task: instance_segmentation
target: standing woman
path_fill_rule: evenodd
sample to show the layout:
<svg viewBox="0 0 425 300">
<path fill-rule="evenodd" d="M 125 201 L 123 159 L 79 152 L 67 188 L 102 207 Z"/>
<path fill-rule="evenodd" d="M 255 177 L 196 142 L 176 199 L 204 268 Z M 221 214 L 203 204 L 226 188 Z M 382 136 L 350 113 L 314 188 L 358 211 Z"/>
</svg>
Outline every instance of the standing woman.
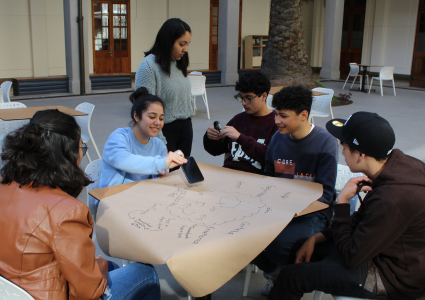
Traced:
<svg viewBox="0 0 425 300">
<path fill-rule="evenodd" d="M 191 30 L 188 24 L 177 18 L 173 18 L 166 21 L 159 30 L 154 45 L 149 51 L 145 52 L 145 58 L 140 65 L 136 73 L 135 82 L 135 89 L 142 87 L 146 87 L 150 94 L 160 97 L 165 103 L 165 109 L 164 126 L 158 137 L 166 144 L 168 151 L 175 151 L 179 149 L 183 152 L 185 157 L 189 157 L 191 152 L 193 136 L 193 131 L 191 118 L 194 114 L 194 105 L 191 95 L 191 85 L 187 73 L 187 68 L 189 64 L 188 47 L 191 41 Z"/>
</svg>

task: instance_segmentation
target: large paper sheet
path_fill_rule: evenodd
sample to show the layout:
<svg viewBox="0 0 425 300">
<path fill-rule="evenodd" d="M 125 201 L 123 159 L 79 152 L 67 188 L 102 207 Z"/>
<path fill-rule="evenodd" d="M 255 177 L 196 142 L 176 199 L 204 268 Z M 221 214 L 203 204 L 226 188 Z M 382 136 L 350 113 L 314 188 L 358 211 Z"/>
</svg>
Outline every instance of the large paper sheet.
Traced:
<svg viewBox="0 0 425 300">
<path fill-rule="evenodd" d="M 323 190 L 320 184 L 295 180 L 268 177 L 202 164 L 198 164 L 206 180 L 195 184 L 188 184 L 181 169 L 163 177 L 142 181 L 127 189 L 100 201 L 97 213 L 96 235 L 101 249 L 110 256 L 151 264 L 167 264 L 174 277 L 192 296 L 200 297 L 213 292 L 229 280 L 265 249 L 293 218 L 295 214 L 299 214 L 322 195 Z M 95 189 L 91 195 L 96 195 Z"/>
</svg>

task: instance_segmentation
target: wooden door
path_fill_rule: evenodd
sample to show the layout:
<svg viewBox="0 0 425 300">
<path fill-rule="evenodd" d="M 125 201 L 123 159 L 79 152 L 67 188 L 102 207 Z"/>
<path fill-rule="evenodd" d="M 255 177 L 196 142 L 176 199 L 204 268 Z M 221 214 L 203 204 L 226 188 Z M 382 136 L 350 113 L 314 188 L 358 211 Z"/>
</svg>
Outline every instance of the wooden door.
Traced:
<svg viewBox="0 0 425 300">
<path fill-rule="evenodd" d="M 209 59 L 209 69 L 212 70 L 217 70 L 218 68 L 218 25 L 219 19 L 218 21 L 219 13 L 219 0 L 210 0 L 210 36 Z"/>
<path fill-rule="evenodd" d="M 363 41 L 365 17 L 366 0 L 345 0 L 344 5 L 343 27 L 341 45 L 340 68 L 341 73 L 348 73 L 350 69 L 348 64 L 354 62 L 361 64 L 361 58 Z"/>
<path fill-rule="evenodd" d="M 130 73 L 130 28 L 129 23 L 130 17 L 129 4 L 129 0 L 92 0 L 93 22 L 93 42 L 94 74 Z"/>
<path fill-rule="evenodd" d="M 419 0 L 419 7 L 417 21 L 415 41 L 413 56 L 412 63 L 412 68 L 411 75 L 412 79 L 425 80 L 425 0 Z"/>
</svg>

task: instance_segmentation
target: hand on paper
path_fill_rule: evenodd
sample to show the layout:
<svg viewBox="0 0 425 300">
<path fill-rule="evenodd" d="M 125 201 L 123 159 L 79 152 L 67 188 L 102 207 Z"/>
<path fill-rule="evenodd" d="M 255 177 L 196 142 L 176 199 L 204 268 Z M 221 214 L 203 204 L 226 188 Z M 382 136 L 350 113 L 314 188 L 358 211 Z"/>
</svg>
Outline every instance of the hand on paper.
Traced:
<svg viewBox="0 0 425 300">
<path fill-rule="evenodd" d="M 354 177 L 349 180 L 341 191 L 339 195 L 338 194 L 337 203 L 339 204 L 348 203 L 349 200 L 356 195 L 357 189 L 360 182 L 364 181 L 371 184 L 372 182 L 371 178 L 365 177 Z M 366 185 L 361 188 L 361 192 L 372 191 L 372 187 Z"/>
<path fill-rule="evenodd" d="M 223 138 L 227 136 L 228 137 L 233 141 L 235 141 L 239 138 L 240 134 L 233 126 L 225 126 L 220 132 L 220 136 Z"/>
<path fill-rule="evenodd" d="M 187 163 L 187 159 L 184 158 L 184 155 L 181 150 L 178 150 L 174 152 L 170 151 L 166 157 L 166 159 L 165 157 L 166 163 L 169 169 L 179 166 L 185 163 Z M 164 171 L 165 170 L 161 171 L 164 172 Z"/>
<path fill-rule="evenodd" d="M 220 140 L 220 131 L 216 130 L 213 126 L 209 126 L 211 127 L 208 127 L 207 132 L 207 137 L 212 140 Z"/>
</svg>

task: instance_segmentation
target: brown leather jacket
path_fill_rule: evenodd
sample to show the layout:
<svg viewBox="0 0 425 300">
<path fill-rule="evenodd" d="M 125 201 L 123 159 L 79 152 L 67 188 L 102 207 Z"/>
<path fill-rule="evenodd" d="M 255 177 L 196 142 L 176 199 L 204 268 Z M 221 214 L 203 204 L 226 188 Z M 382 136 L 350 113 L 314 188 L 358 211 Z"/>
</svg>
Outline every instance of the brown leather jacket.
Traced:
<svg viewBox="0 0 425 300">
<path fill-rule="evenodd" d="M 75 299 L 99 299 L 106 287 L 107 281 L 107 262 L 103 259 L 95 260 L 95 247 L 91 239 L 93 228 L 93 221 L 89 210 L 86 205 L 59 189 L 53 189 L 46 187 L 38 190 L 20 186 L 15 182 L 9 185 L 0 184 L 0 275 L 20 286 L 38 300 L 52 299 L 56 300 Z"/>
</svg>

